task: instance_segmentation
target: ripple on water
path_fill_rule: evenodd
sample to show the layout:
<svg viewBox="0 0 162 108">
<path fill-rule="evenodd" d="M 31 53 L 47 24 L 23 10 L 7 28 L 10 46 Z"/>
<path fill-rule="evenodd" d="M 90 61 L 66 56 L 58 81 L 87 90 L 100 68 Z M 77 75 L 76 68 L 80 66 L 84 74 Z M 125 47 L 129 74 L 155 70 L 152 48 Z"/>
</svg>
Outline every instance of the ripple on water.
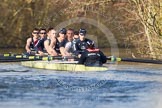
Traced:
<svg viewBox="0 0 162 108">
<path fill-rule="evenodd" d="M 30 108 L 44 107 L 51 108 L 55 107 L 58 108 L 63 107 L 67 108 L 76 107 L 82 107 L 93 108 L 91 107 L 100 108 L 105 108 L 109 107 L 110 108 L 136 108 L 138 104 L 138 108 L 152 108 L 156 105 L 157 101 L 156 99 L 152 100 L 153 97 L 159 98 L 161 97 L 162 83 L 158 80 L 152 80 L 152 78 L 156 79 L 157 78 L 161 78 L 161 74 L 159 70 L 151 69 L 153 70 L 147 68 L 139 69 L 137 67 L 131 66 L 124 68 L 120 68 L 120 66 L 115 70 L 110 70 L 104 73 L 73 73 L 57 72 L 44 70 L 34 69 L 22 67 L 18 65 L 9 66 L 9 64 L 7 68 L 1 66 L 0 73 L 0 107 L 9 108 L 21 108 L 19 107 Z M 59 84 L 57 80 L 61 80 L 65 83 L 74 86 L 81 87 L 88 86 L 94 83 L 101 81 L 106 80 L 106 84 L 105 84 L 98 88 L 90 91 L 81 92 L 79 91 L 73 91 L 69 89 L 65 89 L 62 85 Z M 105 79 L 97 77 L 101 77 L 105 75 L 109 76 Z"/>
</svg>

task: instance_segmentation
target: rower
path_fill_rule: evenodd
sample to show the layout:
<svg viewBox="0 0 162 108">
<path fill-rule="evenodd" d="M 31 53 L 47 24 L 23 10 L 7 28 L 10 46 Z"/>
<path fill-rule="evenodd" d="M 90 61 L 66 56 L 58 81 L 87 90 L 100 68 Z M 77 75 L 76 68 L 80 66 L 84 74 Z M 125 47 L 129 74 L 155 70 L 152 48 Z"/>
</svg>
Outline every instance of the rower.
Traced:
<svg viewBox="0 0 162 108">
<path fill-rule="evenodd" d="M 36 54 L 36 50 L 35 52 L 34 48 L 37 44 L 39 39 L 39 34 L 38 36 L 39 32 L 39 30 L 40 29 L 36 28 L 32 31 L 32 37 L 30 37 L 27 39 L 25 48 L 27 53 L 24 55 L 35 55 Z"/>
<path fill-rule="evenodd" d="M 71 47 L 72 45 L 73 54 L 75 50 L 76 52 L 76 44 L 79 40 L 79 32 L 78 31 L 74 31 L 74 35 L 72 43 Z"/>
<path fill-rule="evenodd" d="M 77 41 L 78 39 L 79 41 L 79 31 L 74 31 L 74 35 L 73 40 Z"/>
<path fill-rule="evenodd" d="M 44 42 L 44 45 L 45 49 L 49 55 L 53 56 L 57 56 L 57 52 L 54 50 L 56 39 L 56 30 L 55 29 L 51 27 L 51 29 L 50 27 L 47 31 L 47 38 Z"/>
<path fill-rule="evenodd" d="M 103 63 L 106 63 L 107 59 L 105 55 L 104 56 L 103 51 L 102 53 L 99 49 L 95 48 L 94 41 L 89 41 L 87 42 L 87 46 L 88 48 L 81 54 L 81 58 L 80 56 L 78 64 L 83 64 L 87 66 L 102 66 Z"/>
<path fill-rule="evenodd" d="M 70 56 L 70 52 L 69 54 L 65 49 L 65 46 L 67 42 L 66 38 L 65 40 L 66 35 L 66 31 L 67 32 L 65 28 L 62 28 L 59 32 L 57 37 L 56 40 L 55 44 L 55 48 L 54 48 L 58 55 L 65 56 L 63 57 L 68 56 Z"/>
<path fill-rule="evenodd" d="M 80 57 L 82 52 L 84 52 L 87 48 L 87 43 L 91 41 L 90 39 L 85 38 L 86 34 L 86 30 L 84 29 L 80 29 L 79 32 L 79 40 L 76 42 L 75 47 L 75 51 L 74 51 L 76 56 Z"/>
<path fill-rule="evenodd" d="M 46 54 L 46 51 L 44 47 L 44 41 L 47 39 L 46 34 L 46 29 L 42 28 L 41 28 L 39 32 L 40 40 L 39 40 L 37 45 L 36 43 L 35 50 L 38 52 L 36 53 L 42 56 Z"/>
<path fill-rule="evenodd" d="M 73 29 L 68 29 L 66 35 L 66 42 L 67 40 L 65 47 L 65 51 L 71 54 L 73 54 L 75 50 L 76 50 L 75 45 L 79 38 L 79 35 L 78 34 L 80 33 L 75 31 L 75 33 Z"/>
<path fill-rule="evenodd" d="M 70 28 L 70 29 L 67 30 L 66 34 L 66 38 L 65 51 L 69 53 L 72 53 L 72 43 L 74 35 L 74 30 Z"/>
</svg>

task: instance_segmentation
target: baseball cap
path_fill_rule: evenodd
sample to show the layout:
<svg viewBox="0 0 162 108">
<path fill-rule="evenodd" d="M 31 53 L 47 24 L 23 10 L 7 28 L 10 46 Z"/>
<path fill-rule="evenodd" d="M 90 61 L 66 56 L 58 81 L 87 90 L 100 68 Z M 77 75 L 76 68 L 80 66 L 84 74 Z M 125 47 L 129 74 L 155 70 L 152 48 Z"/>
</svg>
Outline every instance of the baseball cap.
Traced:
<svg viewBox="0 0 162 108">
<path fill-rule="evenodd" d="M 67 29 L 63 28 L 59 31 L 59 33 L 64 34 L 66 34 L 66 30 Z"/>
<path fill-rule="evenodd" d="M 80 29 L 79 32 L 80 35 L 86 35 L 86 30 L 84 29 Z"/>
</svg>

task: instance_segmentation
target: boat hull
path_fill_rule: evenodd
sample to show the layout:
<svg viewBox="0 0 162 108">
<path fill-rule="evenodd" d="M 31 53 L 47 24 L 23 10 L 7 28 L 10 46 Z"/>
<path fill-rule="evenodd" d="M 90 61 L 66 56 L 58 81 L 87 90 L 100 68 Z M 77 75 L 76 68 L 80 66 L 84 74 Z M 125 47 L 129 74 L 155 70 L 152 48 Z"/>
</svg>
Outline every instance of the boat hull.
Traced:
<svg viewBox="0 0 162 108">
<path fill-rule="evenodd" d="M 78 64 L 75 62 L 65 62 L 49 61 L 24 61 L 26 62 L 21 62 L 21 65 L 28 67 L 34 68 L 45 69 L 53 70 L 62 71 L 71 71 L 75 72 L 80 71 L 105 71 L 109 69 L 106 67 L 90 67 Z"/>
</svg>

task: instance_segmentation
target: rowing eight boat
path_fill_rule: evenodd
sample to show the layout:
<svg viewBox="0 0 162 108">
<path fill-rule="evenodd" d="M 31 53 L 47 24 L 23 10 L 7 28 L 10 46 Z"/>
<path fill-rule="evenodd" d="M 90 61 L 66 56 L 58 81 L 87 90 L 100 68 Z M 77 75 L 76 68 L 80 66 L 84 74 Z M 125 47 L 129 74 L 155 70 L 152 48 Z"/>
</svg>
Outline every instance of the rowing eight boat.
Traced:
<svg viewBox="0 0 162 108">
<path fill-rule="evenodd" d="M 80 71 L 105 71 L 109 69 L 106 67 L 98 67 L 94 66 L 96 67 L 91 67 L 78 64 L 77 63 L 76 61 L 71 62 L 65 61 L 24 61 L 26 62 L 22 62 L 20 63 L 24 66 L 33 68 L 46 69 L 61 71 L 71 71 L 75 72 Z"/>
</svg>

